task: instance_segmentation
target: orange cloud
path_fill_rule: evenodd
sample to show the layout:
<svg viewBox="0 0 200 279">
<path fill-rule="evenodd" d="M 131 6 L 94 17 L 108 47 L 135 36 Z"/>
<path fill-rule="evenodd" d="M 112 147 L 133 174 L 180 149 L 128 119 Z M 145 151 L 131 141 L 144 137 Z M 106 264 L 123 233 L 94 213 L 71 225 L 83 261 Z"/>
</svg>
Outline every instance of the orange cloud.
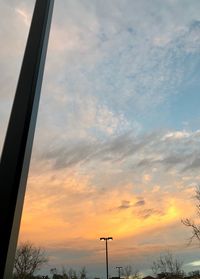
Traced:
<svg viewBox="0 0 200 279">
<path fill-rule="evenodd" d="M 65 173 L 61 171 L 58 171 L 53 174 L 49 172 L 43 175 L 34 175 L 30 177 L 28 191 L 26 197 L 21 228 L 20 239 L 30 239 L 35 242 L 47 244 L 69 240 L 78 239 L 92 240 L 104 235 L 110 235 L 117 239 L 121 239 L 163 229 L 172 224 L 180 222 L 181 218 L 185 216 L 185 206 L 192 209 L 191 201 L 187 199 L 188 191 L 183 191 L 180 195 L 176 197 L 169 193 L 162 193 L 157 186 L 158 191 L 145 191 L 145 196 L 142 198 L 133 193 L 130 185 L 126 185 L 122 188 L 101 189 L 92 184 L 90 175 L 82 175 L 75 171 L 69 171 Z"/>
</svg>

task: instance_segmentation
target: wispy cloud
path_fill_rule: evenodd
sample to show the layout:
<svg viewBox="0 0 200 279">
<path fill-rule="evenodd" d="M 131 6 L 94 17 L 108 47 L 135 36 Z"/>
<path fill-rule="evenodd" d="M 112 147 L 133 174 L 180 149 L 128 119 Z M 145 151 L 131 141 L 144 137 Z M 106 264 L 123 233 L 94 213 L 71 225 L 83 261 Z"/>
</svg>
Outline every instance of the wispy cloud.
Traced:
<svg viewBox="0 0 200 279">
<path fill-rule="evenodd" d="M 183 172 L 198 169 L 199 165 L 199 156 L 198 147 L 200 143 L 200 135 L 199 131 L 192 132 L 178 131 L 177 132 L 155 133 L 138 136 L 134 136 L 132 133 L 128 133 L 114 137 L 109 140 L 103 141 L 83 141 L 71 144 L 67 143 L 65 145 L 58 147 L 53 144 L 44 152 L 40 159 L 50 161 L 54 169 L 55 168 L 66 168 L 81 164 L 83 167 L 95 161 L 108 164 L 109 163 L 119 165 L 123 168 L 126 164 L 132 165 L 132 169 L 138 169 L 142 168 L 148 172 L 149 168 L 153 169 L 155 167 L 162 167 L 167 170 L 173 169 L 179 172 Z M 151 181 L 150 176 L 146 174 L 143 178 L 147 181 Z"/>
<path fill-rule="evenodd" d="M 30 26 L 30 21 L 31 19 L 27 12 L 28 11 L 23 10 L 19 8 L 16 8 L 15 10 L 18 15 L 21 16 L 21 17 L 26 25 L 29 26 Z"/>
</svg>

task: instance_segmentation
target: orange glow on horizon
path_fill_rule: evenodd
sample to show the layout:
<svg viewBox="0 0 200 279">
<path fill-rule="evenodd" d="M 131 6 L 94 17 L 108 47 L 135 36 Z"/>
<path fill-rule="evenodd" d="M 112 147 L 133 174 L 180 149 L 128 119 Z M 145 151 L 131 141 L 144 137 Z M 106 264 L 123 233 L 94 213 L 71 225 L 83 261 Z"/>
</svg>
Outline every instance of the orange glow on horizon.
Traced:
<svg viewBox="0 0 200 279">
<path fill-rule="evenodd" d="M 30 189 L 27 195 L 21 228 L 21 239 L 30 239 L 35 242 L 44 243 L 53 243 L 72 239 L 85 239 L 89 240 L 98 238 L 101 235 L 110 235 L 117 239 L 121 239 L 146 233 L 150 231 L 160 230 L 173 223 L 180 222 L 184 212 L 185 204 L 182 200 L 170 197 L 170 195 L 164 196 L 161 202 L 157 202 L 157 197 L 156 193 L 146 193 L 146 204 L 139 206 L 135 206 L 137 200 L 135 195 L 129 191 L 129 187 L 124 187 L 125 191 L 121 192 L 117 189 L 113 188 L 112 190 L 100 194 L 96 188 L 91 187 L 89 176 L 84 176 L 81 181 L 77 173 L 70 172 L 70 176 L 63 174 L 59 176 L 62 181 L 52 180 L 52 192 L 46 195 L 42 194 L 42 185 L 49 185 L 49 176 L 32 177 L 29 182 L 30 184 Z M 127 208 L 120 207 L 121 200 L 129 201 Z"/>
</svg>

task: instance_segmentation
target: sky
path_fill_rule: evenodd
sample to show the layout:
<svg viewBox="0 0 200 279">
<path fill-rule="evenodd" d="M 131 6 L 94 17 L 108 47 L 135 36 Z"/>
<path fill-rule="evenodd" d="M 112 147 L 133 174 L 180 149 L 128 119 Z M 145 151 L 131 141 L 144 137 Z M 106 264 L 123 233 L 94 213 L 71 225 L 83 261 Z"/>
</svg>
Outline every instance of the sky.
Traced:
<svg viewBox="0 0 200 279">
<path fill-rule="evenodd" d="M 152 261 L 168 250 L 184 263 L 184 270 L 200 269 L 199 244 L 187 245 L 192 232 L 181 223 L 182 218 L 196 218 L 195 197 L 195 189 L 200 182 L 200 107 L 200 0 L 190 0 L 56 0 L 54 10 L 32 155 L 19 238 L 19 242 L 28 241 L 45 248 L 49 257 L 49 264 L 44 272 L 53 267 L 79 268 L 85 265 L 90 276 L 105 278 L 105 244 L 99 241 L 100 237 L 113 236 L 113 241 L 109 243 L 109 273 L 113 276 L 117 275 L 115 267 L 131 264 L 145 274 L 151 274 Z M 23 56 L 35 1 L 7 0 L 0 0 L 0 151 L 2 148 Z"/>
</svg>

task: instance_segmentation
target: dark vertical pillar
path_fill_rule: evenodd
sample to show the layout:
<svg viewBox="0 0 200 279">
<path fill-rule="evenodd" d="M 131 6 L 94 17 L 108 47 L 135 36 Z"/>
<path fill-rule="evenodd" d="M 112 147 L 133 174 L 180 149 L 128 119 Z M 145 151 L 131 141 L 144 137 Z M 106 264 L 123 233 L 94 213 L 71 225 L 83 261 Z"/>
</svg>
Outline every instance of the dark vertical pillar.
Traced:
<svg viewBox="0 0 200 279">
<path fill-rule="evenodd" d="M 26 47 L 23 61 L 9 123 L 0 162 L 0 278 L 8 279 L 12 278 L 13 265 L 19 230 L 25 192 L 34 133 L 40 95 L 42 81 L 46 54 L 49 34 L 52 15 L 54 0 L 37 0 L 36 2 Z"/>
<path fill-rule="evenodd" d="M 108 268 L 108 244 L 107 243 L 108 239 L 106 237 L 106 273 L 107 279 L 109 279 Z"/>
</svg>

